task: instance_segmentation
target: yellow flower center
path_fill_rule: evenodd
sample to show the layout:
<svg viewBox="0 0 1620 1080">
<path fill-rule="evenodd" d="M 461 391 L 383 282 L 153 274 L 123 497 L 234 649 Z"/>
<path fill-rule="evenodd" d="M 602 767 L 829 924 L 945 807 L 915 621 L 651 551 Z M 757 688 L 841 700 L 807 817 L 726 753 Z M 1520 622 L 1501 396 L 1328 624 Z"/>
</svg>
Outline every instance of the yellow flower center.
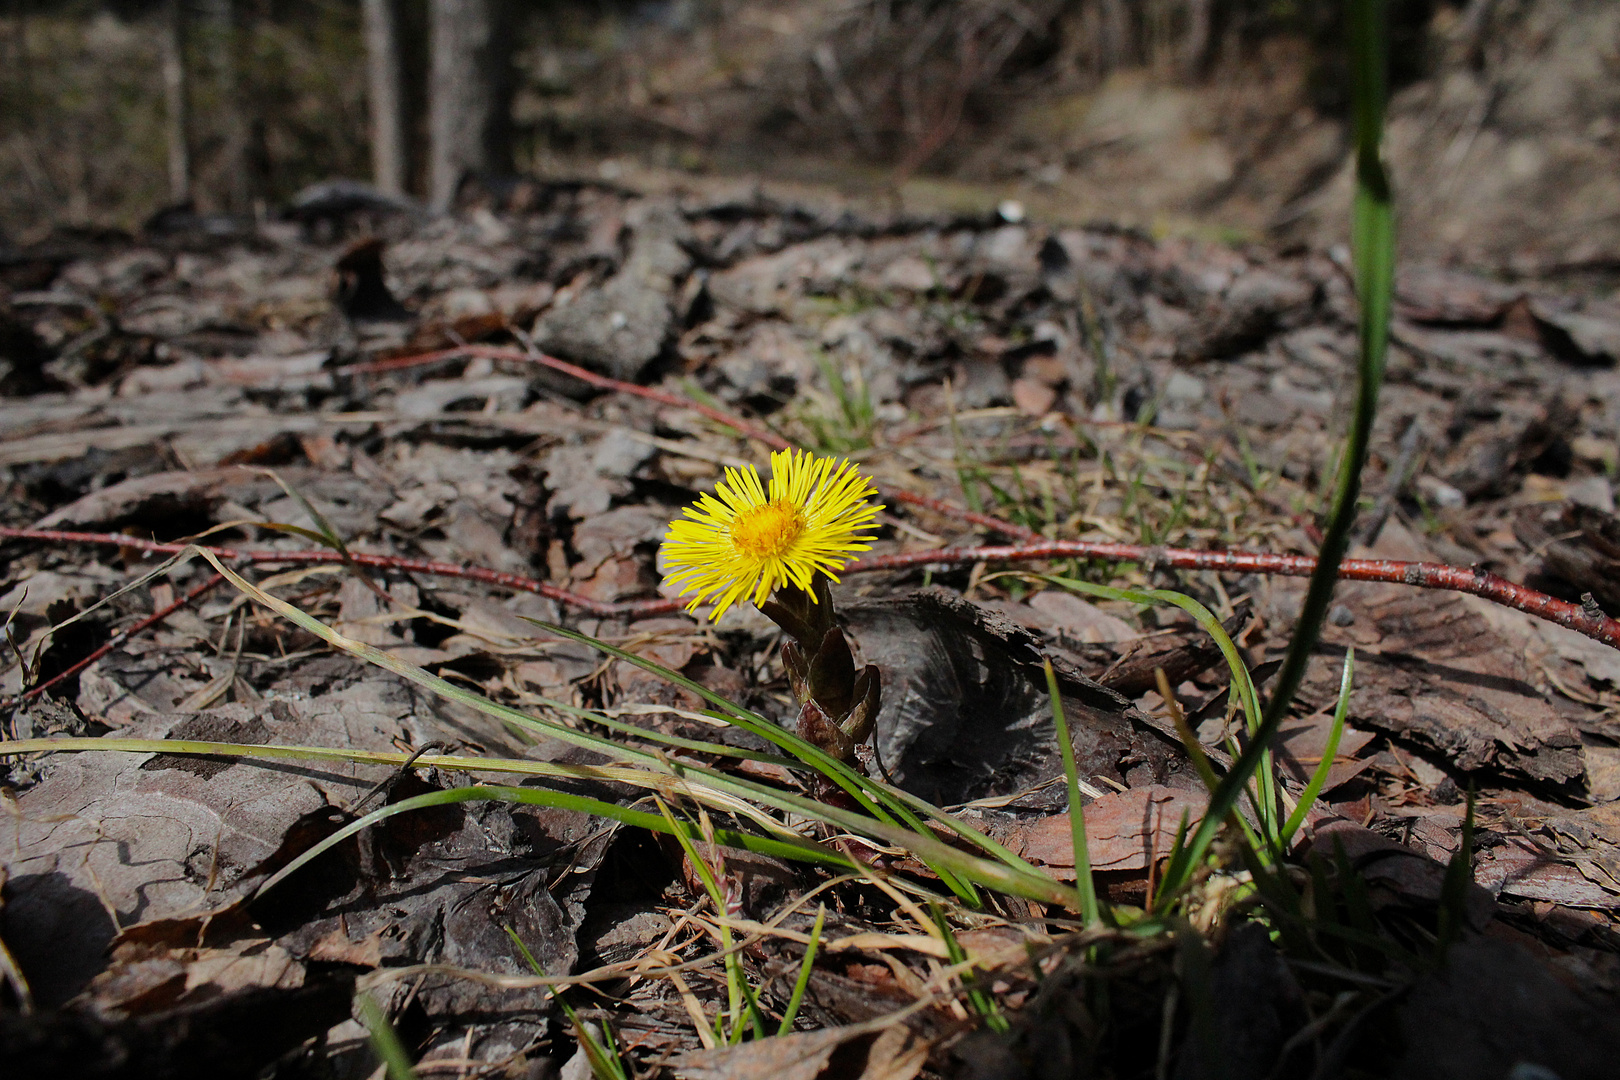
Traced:
<svg viewBox="0 0 1620 1080">
<path fill-rule="evenodd" d="M 731 537 L 736 548 L 744 554 L 756 558 L 766 559 L 779 557 L 785 553 L 804 531 L 807 523 L 802 511 L 786 499 L 778 499 L 740 512 L 731 524 Z"/>
</svg>

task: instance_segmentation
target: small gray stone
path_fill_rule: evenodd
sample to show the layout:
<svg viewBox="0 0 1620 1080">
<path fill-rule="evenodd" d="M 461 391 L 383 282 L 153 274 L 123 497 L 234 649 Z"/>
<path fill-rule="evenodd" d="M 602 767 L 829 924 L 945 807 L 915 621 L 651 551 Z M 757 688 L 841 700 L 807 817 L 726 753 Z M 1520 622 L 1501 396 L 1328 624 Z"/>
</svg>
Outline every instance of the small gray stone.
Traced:
<svg viewBox="0 0 1620 1080">
<path fill-rule="evenodd" d="M 598 289 L 584 294 L 572 303 L 544 314 L 533 327 L 536 344 L 543 350 L 625 380 L 633 380 L 661 350 L 673 323 L 667 294 L 622 273 Z"/>
<path fill-rule="evenodd" d="M 1530 310 L 1540 329 L 1544 340 L 1553 351 L 1567 358 L 1608 366 L 1620 361 L 1620 321 L 1587 311 L 1562 310 L 1548 302 L 1532 300 Z"/>
<path fill-rule="evenodd" d="M 1611 514 L 1615 512 L 1615 502 L 1611 484 L 1606 477 L 1593 475 L 1571 482 L 1565 487 L 1565 495 L 1572 502 Z"/>
<path fill-rule="evenodd" d="M 1201 402 L 1205 396 L 1205 384 L 1203 380 L 1181 371 L 1173 371 L 1166 381 L 1163 392 L 1165 404 L 1185 407 Z"/>
<path fill-rule="evenodd" d="M 674 326 L 671 300 L 679 280 L 689 271 L 692 263 L 682 244 L 690 233 L 685 221 L 673 208 L 656 204 L 643 208 L 637 219 L 631 222 L 634 233 L 630 254 L 622 270 L 599 288 L 543 315 L 535 324 L 534 335 L 538 347 L 625 380 L 632 380 L 660 353 Z"/>
<path fill-rule="evenodd" d="M 1419 492 L 1431 504 L 1442 509 L 1456 509 L 1467 505 L 1467 496 L 1457 488 L 1450 484 L 1431 476 L 1419 476 L 1415 483 Z"/>
</svg>

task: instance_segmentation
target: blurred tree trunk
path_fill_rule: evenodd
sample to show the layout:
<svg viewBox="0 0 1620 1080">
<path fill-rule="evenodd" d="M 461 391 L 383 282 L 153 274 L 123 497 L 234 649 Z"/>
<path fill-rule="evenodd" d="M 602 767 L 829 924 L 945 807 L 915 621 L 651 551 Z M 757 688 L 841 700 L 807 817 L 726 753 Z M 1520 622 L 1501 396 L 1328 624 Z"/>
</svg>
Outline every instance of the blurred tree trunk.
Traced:
<svg viewBox="0 0 1620 1080">
<path fill-rule="evenodd" d="M 1133 40 L 1131 13 L 1124 0 L 1101 0 L 1098 41 L 1099 71 L 1105 74 L 1131 65 Z"/>
<path fill-rule="evenodd" d="M 183 0 L 164 0 L 162 14 L 162 67 L 165 101 L 165 129 L 171 202 L 178 204 L 191 199 L 191 164 L 189 140 L 188 82 L 185 61 L 186 20 Z"/>
<path fill-rule="evenodd" d="M 510 73 L 511 44 L 505 0 L 430 0 L 431 58 L 429 124 L 430 145 L 429 189 L 430 205 L 439 212 L 451 208 L 462 181 L 470 175 L 493 175 L 511 171 L 510 102 L 512 81 Z"/>
<path fill-rule="evenodd" d="M 1187 0 L 1187 22 L 1182 57 L 1184 77 L 1195 80 L 1201 80 L 1206 77 L 1214 39 L 1214 0 Z"/>
<path fill-rule="evenodd" d="M 399 196 L 406 194 L 408 167 L 408 152 L 403 91 L 403 66 L 397 0 L 363 0 L 364 31 L 367 54 L 368 97 L 371 131 L 371 151 L 374 185 L 385 194 Z"/>
<path fill-rule="evenodd" d="M 33 87 L 31 51 L 29 47 L 29 5 L 26 0 L 12 0 L 8 10 L 13 24 L 10 40 L 10 55 L 7 60 L 11 75 L 15 78 L 16 92 L 14 101 L 15 117 L 24 131 L 32 131 L 35 107 Z"/>
<path fill-rule="evenodd" d="M 244 120 L 239 58 L 238 27 L 235 0 L 206 0 L 208 64 L 216 81 L 219 103 L 219 127 L 222 143 L 220 165 L 223 176 L 222 195 L 225 209 L 238 214 L 251 211 L 254 190 L 248 160 L 247 124 Z"/>
</svg>

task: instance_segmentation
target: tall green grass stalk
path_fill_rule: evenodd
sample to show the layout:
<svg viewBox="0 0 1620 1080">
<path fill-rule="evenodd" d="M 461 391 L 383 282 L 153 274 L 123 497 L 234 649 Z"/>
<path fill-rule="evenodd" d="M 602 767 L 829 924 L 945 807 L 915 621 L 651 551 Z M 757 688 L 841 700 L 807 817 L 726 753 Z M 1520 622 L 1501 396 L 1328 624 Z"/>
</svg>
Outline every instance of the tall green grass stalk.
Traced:
<svg viewBox="0 0 1620 1080">
<path fill-rule="evenodd" d="M 1081 913 L 1087 927 L 1096 926 L 1101 920 L 1101 912 L 1090 861 L 1084 817 L 1083 801 L 1074 753 L 1062 701 L 1061 691 L 1050 660 L 1044 660 L 1043 666 L 1053 714 L 1053 719 L 1065 775 L 1071 827 L 1076 886 L 1079 893 Z"/>
<path fill-rule="evenodd" d="M 1387 61 L 1386 0 L 1351 0 L 1349 7 L 1356 180 L 1351 227 L 1355 284 L 1361 307 L 1356 399 L 1315 570 L 1311 576 L 1296 628 L 1261 723 L 1211 799 L 1209 808 L 1187 843 L 1173 854 L 1159 890 L 1165 900 L 1183 887 L 1207 853 L 1218 827 L 1266 756 L 1296 693 L 1317 642 L 1351 535 L 1360 491 L 1360 474 L 1364 464 L 1384 372 L 1394 280 L 1395 232 L 1391 187 L 1380 154 L 1384 116 Z"/>
</svg>

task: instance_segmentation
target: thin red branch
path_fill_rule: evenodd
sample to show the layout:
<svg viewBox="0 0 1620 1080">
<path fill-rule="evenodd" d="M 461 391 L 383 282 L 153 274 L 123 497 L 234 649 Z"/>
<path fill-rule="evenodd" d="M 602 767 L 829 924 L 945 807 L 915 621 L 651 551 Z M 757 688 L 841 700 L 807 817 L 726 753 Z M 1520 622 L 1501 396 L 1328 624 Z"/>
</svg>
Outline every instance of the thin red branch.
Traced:
<svg viewBox="0 0 1620 1080">
<path fill-rule="evenodd" d="M 349 551 L 348 560 L 357 565 L 433 576 L 462 578 L 540 595 L 599 617 L 663 614 L 680 609 L 681 603 L 665 600 L 642 600 L 613 603 L 596 600 L 523 575 L 477 567 L 470 567 L 418 558 Z M 204 548 L 224 561 L 294 565 L 346 562 L 343 554 L 329 550 L 287 552 L 258 549 L 238 549 L 145 540 L 125 535 L 32 529 L 0 526 L 0 538 L 27 539 L 61 543 L 82 543 L 117 546 L 162 554 L 176 554 L 192 546 Z"/>
<path fill-rule="evenodd" d="M 55 685 L 73 676 L 129 639 L 164 620 L 176 611 L 192 602 L 225 581 L 224 577 L 216 573 L 203 583 L 165 606 L 114 635 L 106 642 L 83 658 L 50 679 L 20 694 L 17 700 L 25 700 L 36 697 Z"/>
<path fill-rule="evenodd" d="M 476 358 L 535 363 L 571 376 L 600 389 L 628 394 L 682 409 L 691 409 L 750 438 L 758 440 L 778 450 L 790 448 L 791 444 L 780 436 L 724 411 L 676 394 L 607 377 L 560 359 L 537 352 L 531 353 L 510 347 L 470 344 L 422 354 L 351 364 L 338 369 L 339 373 L 355 374 L 388 372 L 463 358 Z"/>
<path fill-rule="evenodd" d="M 1309 576 L 1317 560 L 1308 556 L 1239 551 L 1206 551 L 1087 541 L 1046 541 L 1030 544 L 939 549 L 875 556 L 849 565 L 846 573 L 993 562 L 1010 563 L 1075 558 L 1219 572 Z M 1341 579 L 1386 582 L 1476 595 L 1570 629 L 1620 650 L 1620 623 L 1598 612 L 1514 583 L 1483 570 L 1432 563 L 1385 560 L 1345 559 L 1341 564 Z M 594 600 L 523 575 L 407 557 L 351 552 L 352 561 L 360 565 L 437 576 L 469 579 L 516 590 L 535 593 L 601 617 L 640 617 L 670 613 L 683 607 L 677 600 L 651 599 L 613 603 Z M 178 553 L 188 545 L 141 540 L 125 535 L 69 532 L 0 526 L 0 538 L 119 546 L 166 554 Z M 333 551 L 294 552 L 208 548 L 224 560 L 286 564 L 343 563 L 343 556 Z"/>
<path fill-rule="evenodd" d="M 1315 567 L 1315 558 L 1236 551 L 1213 552 L 1079 541 L 1046 541 L 1034 530 L 904 490 L 882 490 L 883 496 L 980 526 L 1024 542 L 1019 546 L 946 549 L 872 558 L 850 566 L 849 572 L 912 566 L 1075 557 L 1118 562 L 1149 562 L 1177 568 L 1309 576 Z M 1620 649 L 1620 624 L 1604 615 L 1476 569 L 1437 564 L 1380 560 L 1343 560 L 1339 577 L 1346 579 L 1393 582 L 1474 594 L 1571 629 Z M 470 345 L 437 352 L 353 365 L 342 370 L 356 372 L 393 370 L 461 357 L 473 357 L 536 362 L 605 390 L 630 394 L 677 407 L 693 409 L 718 422 L 780 450 L 790 443 L 729 413 L 666 392 L 603 376 L 550 356 L 506 347 Z M 569 604 L 582 599 L 565 594 L 557 598 Z M 677 605 L 669 602 L 658 611 L 674 610 Z M 653 608 L 637 608 L 650 614 Z"/>
<path fill-rule="evenodd" d="M 480 357 L 486 359 L 535 363 L 569 375 L 599 389 L 632 395 L 674 407 L 693 410 L 708 418 L 778 450 L 791 448 L 792 444 L 782 437 L 723 410 L 668 392 L 608 377 L 545 354 L 500 346 L 473 344 L 420 354 L 352 364 L 338 370 L 353 374 L 389 372 L 459 359 Z M 1040 534 L 1024 527 L 905 490 L 879 488 L 883 497 L 925 508 L 942 515 L 975 524 L 1014 539 L 1037 540 Z"/>
<path fill-rule="evenodd" d="M 1308 577 L 1316 567 L 1315 557 L 1242 551 L 1208 551 L 1082 541 L 1045 541 L 1031 544 L 944 549 L 872 557 L 847 567 L 848 572 L 902 569 L 921 566 L 966 565 L 981 562 L 1016 562 L 1068 558 L 1095 559 L 1108 562 L 1131 562 L 1179 569 Z M 1472 594 L 1530 614 L 1620 649 L 1620 622 L 1588 607 L 1561 600 L 1477 568 L 1432 563 L 1388 560 L 1344 559 L 1340 565 L 1340 579 L 1396 583 Z"/>
<path fill-rule="evenodd" d="M 900 489 L 881 491 L 885 498 L 925 508 L 948 517 L 953 517 L 1026 542 L 1037 542 L 1044 538 L 1034 530 L 988 515 L 961 508 L 947 502 Z"/>
</svg>

